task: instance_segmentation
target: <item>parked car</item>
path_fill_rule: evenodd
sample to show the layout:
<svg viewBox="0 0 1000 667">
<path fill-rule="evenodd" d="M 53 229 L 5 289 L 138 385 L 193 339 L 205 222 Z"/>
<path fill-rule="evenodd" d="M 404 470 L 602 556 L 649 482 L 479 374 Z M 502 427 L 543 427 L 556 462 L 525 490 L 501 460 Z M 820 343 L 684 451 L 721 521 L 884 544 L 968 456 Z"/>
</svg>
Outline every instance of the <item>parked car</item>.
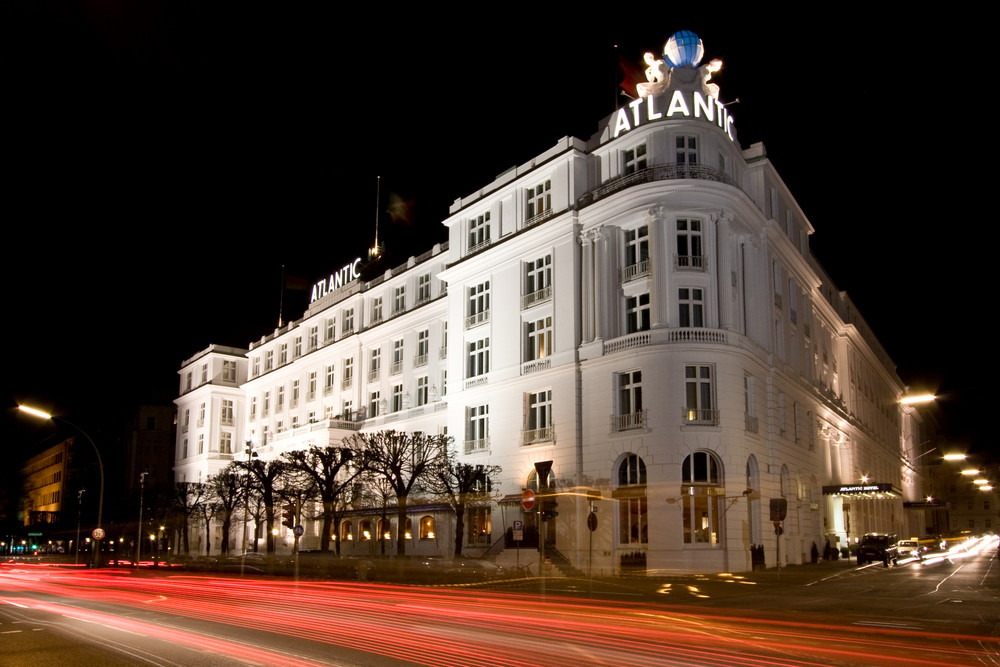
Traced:
<svg viewBox="0 0 1000 667">
<path fill-rule="evenodd" d="M 856 551 L 857 564 L 860 566 L 870 562 L 882 562 L 885 567 L 889 566 L 891 561 L 894 565 L 898 559 L 897 535 L 893 534 L 884 534 L 870 533 L 864 535 Z"/>
</svg>

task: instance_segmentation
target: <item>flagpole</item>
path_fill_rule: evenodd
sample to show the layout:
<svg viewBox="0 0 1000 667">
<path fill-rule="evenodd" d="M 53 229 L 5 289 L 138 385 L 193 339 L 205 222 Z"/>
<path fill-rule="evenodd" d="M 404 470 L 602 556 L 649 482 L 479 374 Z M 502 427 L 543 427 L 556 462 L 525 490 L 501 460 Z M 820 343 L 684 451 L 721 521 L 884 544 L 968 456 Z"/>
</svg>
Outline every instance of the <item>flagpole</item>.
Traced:
<svg viewBox="0 0 1000 667">
<path fill-rule="evenodd" d="M 283 299 L 285 288 L 285 267 L 284 263 L 281 267 L 281 286 L 279 298 L 279 310 L 278 323 L 277 328 L 281 329 L 283 322 Z"/>
</svg>

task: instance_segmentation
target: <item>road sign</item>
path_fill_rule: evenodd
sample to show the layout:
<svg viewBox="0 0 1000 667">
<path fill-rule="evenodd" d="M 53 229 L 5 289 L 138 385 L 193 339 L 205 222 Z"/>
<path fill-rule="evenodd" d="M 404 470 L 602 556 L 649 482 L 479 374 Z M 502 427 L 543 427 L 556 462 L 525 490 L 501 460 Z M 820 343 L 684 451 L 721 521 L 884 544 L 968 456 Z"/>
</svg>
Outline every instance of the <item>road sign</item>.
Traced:
<svg viewBox="0 0 1000 667">
<path fill-rule="evenodd" d="M 519 520 L 513 520 L 513 541 L 523 541 L 523 521 Z"/>
<path fill-rule="evenodd" d="M 536 496 L 534 491 L 530 489 L 526 489 L 522 495 L 522 507 L 527 511 L 531 511 L 535 504 Z"/>
<path fill-rule="evenodd" d="M 299 525 L 295 525 L 293 529 L 293 533 L 295 537 L 300 537 L 304 534 L 304 529 L 302 525 L 298 524 Z"/>
<path fill-rule="evenodd" d="M 92 537 L 96 540 L 102 540 L 105 536 L 105 531 L 101 528 L 95 528 L 92 532 Z"/>
<path fill-rule="evenodd" d="M 597 516 L 594 512 L 590 512 L 588 516 L 587 521 L 587 525 L 590 531 L 592 532 L 596 531 L 598 523 Z"/>
</svg>

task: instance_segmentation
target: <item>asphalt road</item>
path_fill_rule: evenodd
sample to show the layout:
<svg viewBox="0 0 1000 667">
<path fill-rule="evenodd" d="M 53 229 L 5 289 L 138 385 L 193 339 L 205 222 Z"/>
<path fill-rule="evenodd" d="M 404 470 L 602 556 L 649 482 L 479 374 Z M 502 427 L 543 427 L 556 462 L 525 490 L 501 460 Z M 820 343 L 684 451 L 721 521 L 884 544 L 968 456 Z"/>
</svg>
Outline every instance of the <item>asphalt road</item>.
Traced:
<svg viewBox="0 0 1000 667">
<path fill-rule="evenodd" d="M 1000 664 L 1000 568 L 993 549 L 953 554 L 941 560 L 860 567 L 846 560 L 740 575 L 683 576 L 667 573 L 632 579 L 522 579 L 480 586 L 425 587 L 122 570 L 79 571 L 8 564 L 0 567 L 0 664 L 9 665 L 413 665 L 908 665 Z"/>
</svg>

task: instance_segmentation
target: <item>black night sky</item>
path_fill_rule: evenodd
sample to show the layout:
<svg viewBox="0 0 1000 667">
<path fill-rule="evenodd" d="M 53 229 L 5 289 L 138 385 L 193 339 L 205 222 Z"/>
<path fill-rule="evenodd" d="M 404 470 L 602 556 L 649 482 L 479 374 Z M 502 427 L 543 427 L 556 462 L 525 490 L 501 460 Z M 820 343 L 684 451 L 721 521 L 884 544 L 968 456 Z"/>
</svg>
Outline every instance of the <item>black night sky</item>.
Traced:
<svg viewBox="0 0 1000 667">
<path fill-rule="evenodd" d="M 179 362 L 212 343 L 243 346 L 275 329 L 281 269 L 313 281 L 360 255 L 373 239 L 378 175 L 384 211 L 392 193 L 412 203 L 409 221 L 381 216 L 380 237 L 398 264 L 445 238 L 447 206 L 569 135 L 588 138 L 600 119 L 628 100 L 615 94 L 617 52 L 641 69 L 643 51 L 659 51 L 672 32 L 691 28 L 703 38 L 707 57 L 725 61 L 715 79 L 734 116 L 741 145 L 764 141 L 771 159 L 814 226 L 813 250 L 840 288 L 849 293 L 893 358 L 905 383 L 940 394 L 949 439 L 984 452 L 995 447 L 986 423 L 988 381 L 995 369 L 985 276 L 991 240 L 985 196 L 995 128 L 983 90 L 991 75 L 972 17 L 911 18 L 835 15 L 730 14 L 711 2 L 701 11 L 604 8 L 599 16 L 497 7 L 494 14 L 472 18 L 473 5 L 463 10 L 313 9 L 310 3 L 246 3 L 10 0 L 0 10 L 0 77 L 4 108 L 0 144 L 4 334 L 2 446 L 16 456 L 38 439 L 10 407 L 32 401 L 99 432 L 141 401 L 169 402 L 176 394 Z M 300 318 L 307 295 L 288 293 L 284 319 Z"/>
</svg>

